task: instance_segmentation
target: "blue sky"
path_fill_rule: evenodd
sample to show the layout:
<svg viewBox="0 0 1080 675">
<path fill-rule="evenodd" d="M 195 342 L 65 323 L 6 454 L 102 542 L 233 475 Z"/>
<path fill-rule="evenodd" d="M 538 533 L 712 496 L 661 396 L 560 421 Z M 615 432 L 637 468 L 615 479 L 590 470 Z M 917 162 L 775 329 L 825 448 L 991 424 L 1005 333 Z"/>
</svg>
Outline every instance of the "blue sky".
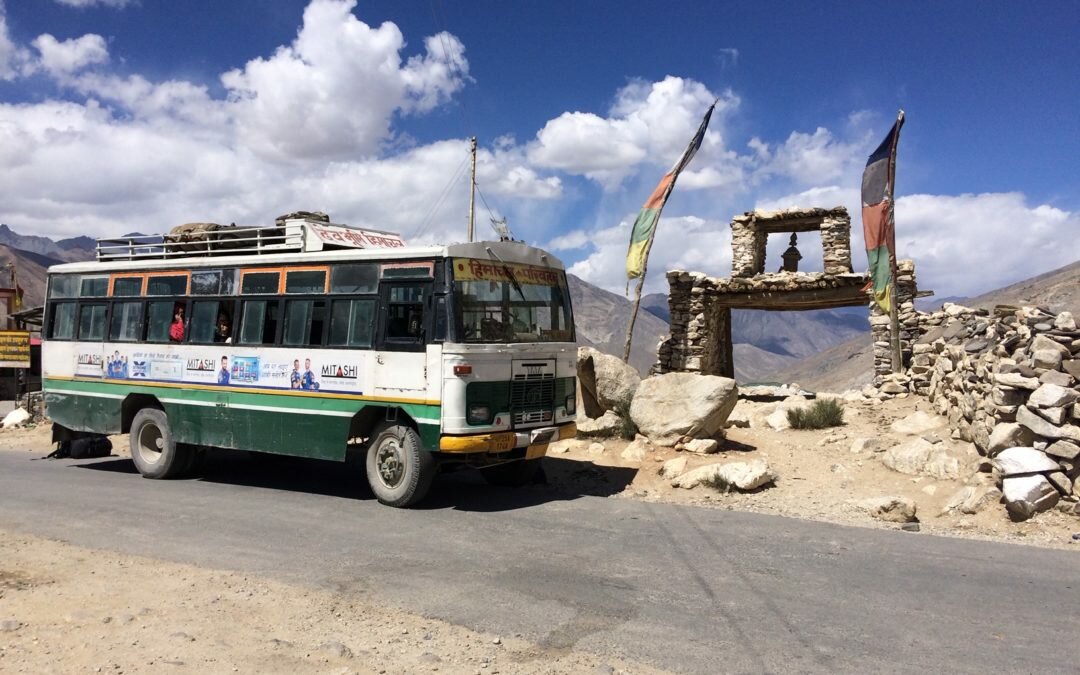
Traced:
<svg viewBox="0 0 1080 675">
<path fill-rule="evenodd" d="M 877 3 L 745 3 L 379 2 L 315 1 L 0 0 L 0 155 L 10 179 L 0 182 L 0 219 L 18 230 L 61 236 L 162 230 L 188 220 L 262 224 L 288 209 L 322 208 L 339 221 L 400 231 L 415 242 L 462 239 L 466 185 L 458 176 L 469 135 L 479 136 L 481 191 L 519 236 L 556 250 L 577 274 L 619 291 L 629 223 L 655 183 L 680 153 L 713 97 L 721 101 L 705 145 L 667 204 L 651 266 L 648 290 L 664 290 L 663 268 L 682 267 L 724 275 L 730 266 L 728 222 L 733 214 L 758 207 L 847 205 L 855 215 L 853 249 L 861 248 L 857 190 L 862 166 L 901 106 L 908 115 L 899 150 L 897 223 L 900 255 L 915 258 L 921 284 L 943 295 L 975 293 L 1080 259 L 1080 113 L 1080 6 L 1075 3 L 916 3 L 887 10 Z M 802 246 L 809 266 L 821 265 L 812 236 Z M 865 267 L 865 254 L 855 250 L 856 267 Z"/>
</svg>

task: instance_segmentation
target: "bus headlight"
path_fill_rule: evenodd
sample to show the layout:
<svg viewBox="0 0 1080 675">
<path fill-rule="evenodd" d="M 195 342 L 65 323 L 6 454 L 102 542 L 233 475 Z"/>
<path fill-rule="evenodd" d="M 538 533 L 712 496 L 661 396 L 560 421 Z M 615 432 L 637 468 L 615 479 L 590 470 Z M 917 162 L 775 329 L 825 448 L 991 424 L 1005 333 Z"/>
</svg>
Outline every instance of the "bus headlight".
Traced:
<svg viewBox="0 0 1080 675">
<path fill-rule="evenodd" d="M 473 425 L 486 424 L 490 421 L 491 415 L 491 411 L 489 405 L 469 405 L 467 412 L 467 422 Z"/>
<path fill-rule="evenodd" d="M 565 411 L 567 415 L 574 415 L 576 412 L 576 392 L 572 393 L 566 397 L 564 404 Z"/>
</svg>

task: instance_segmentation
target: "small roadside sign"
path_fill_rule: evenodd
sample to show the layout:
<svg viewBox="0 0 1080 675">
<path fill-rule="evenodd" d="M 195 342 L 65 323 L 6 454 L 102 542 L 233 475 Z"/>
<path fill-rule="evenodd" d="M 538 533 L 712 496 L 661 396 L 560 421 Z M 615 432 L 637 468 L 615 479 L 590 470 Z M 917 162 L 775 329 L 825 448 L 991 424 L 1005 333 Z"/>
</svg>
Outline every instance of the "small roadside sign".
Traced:
<svg viewBox="0 0 1080 675">
<path fill-rule="evenodd" d="M 30 340 L 30 332 L 17 330 L 0 330 L 0 368 L 30 368 L 31 363 Z"/>
</svg>

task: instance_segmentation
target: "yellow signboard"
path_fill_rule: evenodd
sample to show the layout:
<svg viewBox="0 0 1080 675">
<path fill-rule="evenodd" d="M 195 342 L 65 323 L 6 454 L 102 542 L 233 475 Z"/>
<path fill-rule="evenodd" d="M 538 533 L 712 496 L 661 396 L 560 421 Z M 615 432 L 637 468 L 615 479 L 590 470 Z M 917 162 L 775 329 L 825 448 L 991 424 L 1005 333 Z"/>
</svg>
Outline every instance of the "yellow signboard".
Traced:
<svg viewBox="0 0 1080 675">
<path fill-rule="evenodd" d="M 0 330 L 0 368 L 30 368 L 31 357 L 30 352 L 30 331 L 8 330 Z"/>
<path fill-rule="evenodd" d="M 546 286 L 558 286 L 560 282 L 559 270 L 529 265 L 472 259 L 457 258 L 453 260 L 454 279 L 458 281 L 500 281 L 505 282 L 515 280 L 519 283 Z"/>
</svg>

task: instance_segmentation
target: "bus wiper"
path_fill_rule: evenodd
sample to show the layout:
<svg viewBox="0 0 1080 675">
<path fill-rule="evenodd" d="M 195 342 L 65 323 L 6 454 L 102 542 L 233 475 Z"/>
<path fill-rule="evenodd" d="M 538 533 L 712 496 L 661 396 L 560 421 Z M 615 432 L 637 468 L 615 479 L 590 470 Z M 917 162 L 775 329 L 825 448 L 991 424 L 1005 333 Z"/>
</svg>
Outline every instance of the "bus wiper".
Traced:
<svg viewBox="0 0 1080 675">
<path fill-rule="evenodd" d="M 503 265 L 503 269 L 507 274 L 513 287 L 518 293 L 522 300 L 527 300 L 524 295 L 523 290 L 512 270 L 490 247 L 486 247 L 486 251 Z"/>
</svg>

